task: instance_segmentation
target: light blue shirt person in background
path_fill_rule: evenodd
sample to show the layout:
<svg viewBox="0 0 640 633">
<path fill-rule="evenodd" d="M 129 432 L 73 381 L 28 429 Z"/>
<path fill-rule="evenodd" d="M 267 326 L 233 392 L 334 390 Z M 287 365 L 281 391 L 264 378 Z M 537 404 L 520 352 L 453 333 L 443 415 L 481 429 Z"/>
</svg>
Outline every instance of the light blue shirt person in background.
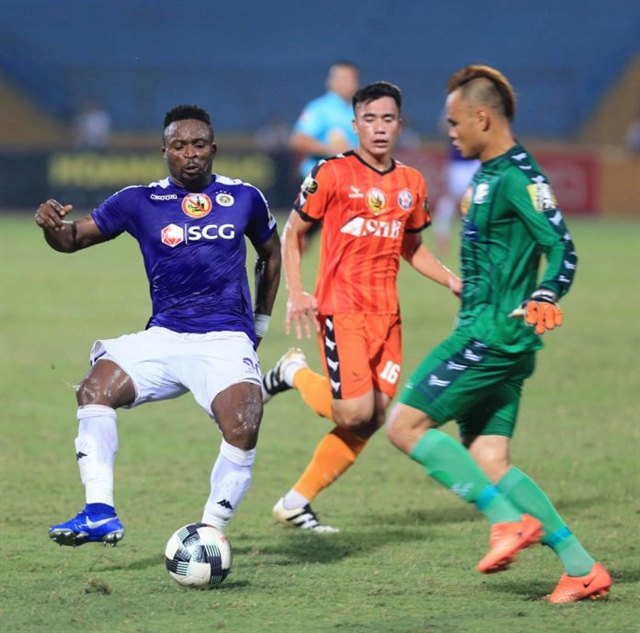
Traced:
<svg viewBox="0 0 640 633">
<path fill-rule="evenodd" d="M 304 108 L 294 126 L 290 141 L 290 148 L 298 154 L 301 160 L 299 168 L 300 175 L 303 179 L 319 160 L 355 148 L 359 141 L 353 129 L 352 122 L 354 118 L 351 99 L 359 87 L 359 69 L 354 63 L 346 61 L 337 61 L 330 66 L 326 83 L 327 93 L 309 102 Z"/>
</svg>

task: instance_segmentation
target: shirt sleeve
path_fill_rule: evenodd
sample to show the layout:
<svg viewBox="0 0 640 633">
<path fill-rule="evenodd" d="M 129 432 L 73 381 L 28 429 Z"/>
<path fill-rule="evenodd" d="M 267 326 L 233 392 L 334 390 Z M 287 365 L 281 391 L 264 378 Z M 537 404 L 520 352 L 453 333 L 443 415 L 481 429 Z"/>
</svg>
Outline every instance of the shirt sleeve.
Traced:
<svg viewBox="0 0 640 633">
<path fill-rule="evenodd" d="M 267 241 L 272 234 L 277 230 L 277 224 L 276 219 L 270 211 L 267 200 L 259 189 L 251 185 L 246 185 L 246 189 L 249 196 L 251 208 L 250 220 L 247 226 L 246 235 L 254 245 L 260 245 Z"/>
<path fill-rule="evenodd" d="M 567 293 L 574 280 L 577 263 L 577 257 L 572 239 L 552 189 L 545 177 L 538 175 L 534 183 L 521 173 L 511 172 L 507 177 L 508 201 L 523 222 L 542 251 L 546 254 L 547 264 L 539 286 L 554 291 L 559 298 Z"/>
<path fill-rule="evenodd" d="M 431 224 L 431 220 L 427 195 L 426 183 L 421 173 L 415 170 L 414 175 L 415 186 L 413 188 L 415 192 L 416 199 L 411 213 L 408 217 L 405 230 L 410 233 L 416 233 L 422 231 Z"/>
<path fill-rule="evenodd" d="M 135 226 L 131 216 L 131 210 L 137 208 L 132 193 L 132 188 L 126 188 L 117 192 L 108 198 L 97 208 L 91 214 L 92 218 L 102 233 L 110 238 L 115 237 L 126 231 L 135 237 L 136 233 Z"/>
<path fill-rule="evenodd" d="M 328 161 L 320 160 L 305 179 L 302 184 L 294 205 L 294 209 L 300 214 L 302 218 L 308 221 L 321 221 L 325 214 L 335 190 L 334 181 L 334 171 Z"/>
</svg>

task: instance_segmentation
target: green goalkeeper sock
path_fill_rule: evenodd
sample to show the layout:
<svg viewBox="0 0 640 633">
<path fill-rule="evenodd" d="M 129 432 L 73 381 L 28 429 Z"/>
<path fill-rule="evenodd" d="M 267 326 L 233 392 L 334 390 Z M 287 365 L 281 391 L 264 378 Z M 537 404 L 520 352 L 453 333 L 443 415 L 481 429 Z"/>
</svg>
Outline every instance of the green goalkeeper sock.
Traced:
<svg viewBox="0 0 640 633">
<path fill-rule="evenodd" d="M 569 529 L 566 524 L 542 489 L 530 478 L 517 468 L 512 466 L 496 485 L 499 489 L 520 511 L 530 514 L 542 522 L 545 532 L 541 542 L 550 547 L 559 557 L 568 575 L 573 576 L 582 576 L 588 574 L 595 562 Z"/>
<path fill-rule="evenodd" d="M 423 435 L 408 456 L 423 466 L 429 475 L 467 502 L 472 503 L 485 515 L 491 524 L 503 522 L 515 522 L 521 520 L 521 513 L 489 480 L 465 448 L 458 442 L 449 436 L 435 429 L 431 429 Z"/>
</svg>

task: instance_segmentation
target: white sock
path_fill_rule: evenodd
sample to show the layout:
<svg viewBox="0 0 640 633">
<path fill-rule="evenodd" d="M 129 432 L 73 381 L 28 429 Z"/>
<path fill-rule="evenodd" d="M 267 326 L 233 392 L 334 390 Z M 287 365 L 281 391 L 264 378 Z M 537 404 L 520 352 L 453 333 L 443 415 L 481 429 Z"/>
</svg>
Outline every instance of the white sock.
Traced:
<svg viewBox="0 0 640 633">
<path fill-rule="evenodd" d="M 293 378 L 300 367 L 299 365 L 295 365 L 292 363 L 288 365 L 282 373 L 282 379 L 291 387 L 293 387 Z"/>
<path fill-rule="evenodd" d="M 283 379 L 286 384 L 293 387 L 293 383 L 295 375 L 299 369 L 305 366 L 303 365 L 291 363 L 284 369 L 283 375 Z"/>
<path fill-rule="evenodd" d="M 76 454 L 82 482 L 85 486 L 86 503 L 102 503 L 114 507 L 114 476 L 113 471 L 115 459 L 118 451 L 118 439 L 115 410 L 109 407 L 101 405 L 86 405 L 78 408 L 77 415 L 79 422 L 78 436 L 75 440 Z"/>
<path fill-rule="evenodd" d="M 221 443 L 219 454 L 211 473 L 211 491 L 203 512 L 202 522 L 213 525 L 223 531 L 245 496 L 251 484 L 252 467 L 256 457 L 256 448 L 246 451 L 232 446 L 223 439 Z"/>
<path fill-rule="evenodd" d="M 311 501 L 293 489 L 292 489 L 283 497 L 283 504 L 286 510 L 290 510 L 302 508 L 311 502 Z"/>
</svg>

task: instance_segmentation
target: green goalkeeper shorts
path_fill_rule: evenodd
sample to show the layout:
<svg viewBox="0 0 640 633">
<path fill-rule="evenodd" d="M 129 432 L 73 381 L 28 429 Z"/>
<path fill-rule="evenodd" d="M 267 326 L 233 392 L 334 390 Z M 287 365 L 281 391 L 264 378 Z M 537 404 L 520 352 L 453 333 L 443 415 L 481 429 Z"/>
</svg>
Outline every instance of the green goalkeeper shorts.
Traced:
<svg viewBox="0 0 640 633">
<path fill-rule="evenodd" d="M 514 432 L 524 380 L 533 374 L 535 366 L 535 352 L 508 354 L 490 349 L 480 342 L 454 332 L 425 357 L 415 372 L 411 375 L 399 397 L 400 402 L 424 412 L 439 425 L 453 419 L 459 424 L 461 437 L 480 435 L 498 435 L 511 437 Z"/>
</svg>

